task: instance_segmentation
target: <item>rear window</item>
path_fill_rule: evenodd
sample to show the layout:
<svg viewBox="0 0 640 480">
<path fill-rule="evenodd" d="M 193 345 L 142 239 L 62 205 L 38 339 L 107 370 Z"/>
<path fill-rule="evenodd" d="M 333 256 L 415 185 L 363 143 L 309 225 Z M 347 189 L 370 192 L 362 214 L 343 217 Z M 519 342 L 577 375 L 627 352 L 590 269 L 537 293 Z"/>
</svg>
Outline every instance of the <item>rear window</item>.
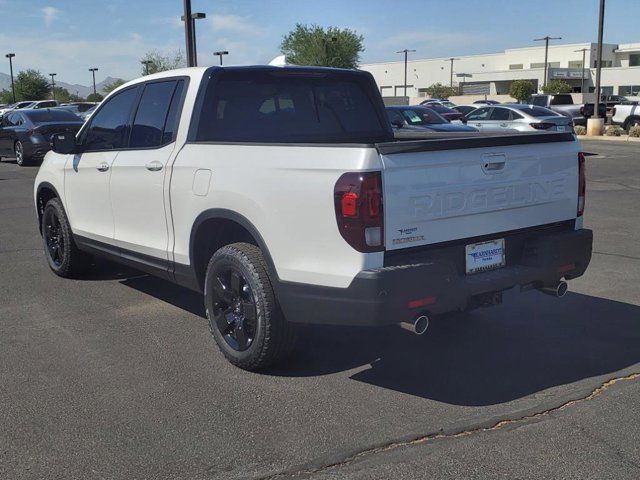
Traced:
<svg viewBox="0 0 640 480">
<path fill-rule="evenodd" d="M 554 95 L 550 103 L 552 105 L 571 105 L 573 104 L 573 100 L 571 95 L 564 94 L 560 94 L 558 95 Z"/>
<path fill-rule="evenodd" d="M 371 93 L 371 87 L 367 79 L 359 75 L 339 74 L 307 74 L 303 72 L 286 72 L 227 71 L 222 73 L 219 80 L 210 82 L 207 88 L 197 130 L 196 141 L 219 141 L 291 143 L 301 142 L 314 143 L 370 143 L 389 139 L 388 130 L 379 117 Z"/>
<path fill-rule="evenodd" d="M 27 116 L 34 124 L 53 122 L 80 121 L 79 117 L 73 113 L 69 111 L 61 109 L 52 109 L 50 110 L 46 109 L 44 110 L 25 111 L 23 115 Z"/>
<path fill-rule="evenodd" d="M 544 106 L 546 105 L 547 97 L 543 96 L 539 96 L 537 97 L 533 97 L 532 102 L 533 105 Z"/>
<path fill-rule="evenodd" d="M 540 117 L 559 116 L 559 114 L 549 109 L 542 107 L 534 106 L 522 110 L 523 112 L 535 117 Z"/>
</svg>

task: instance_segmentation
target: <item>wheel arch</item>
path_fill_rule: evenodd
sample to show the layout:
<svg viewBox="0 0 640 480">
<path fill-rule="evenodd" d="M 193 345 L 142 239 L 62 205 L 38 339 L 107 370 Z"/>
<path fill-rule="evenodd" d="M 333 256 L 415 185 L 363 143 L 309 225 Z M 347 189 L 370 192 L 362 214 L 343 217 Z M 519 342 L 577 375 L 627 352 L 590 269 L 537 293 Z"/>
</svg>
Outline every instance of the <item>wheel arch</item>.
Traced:
<svg viewBox="0 0 640 480">
<path fill-rule="evenodd" d="M 192 271 L 199 290 L 203 292 L 206 266 L 211 256 L 217 249 L 229 244 L 242 241 L 254 244 L 259 247 L 266 261 L 269 275 L 275 282 L 278 278 L 274 263 L 266 243 L 256 227 L 246 217 L 239 213 L 228 209 L 209 209 L 200 213 L 194 222 L 191 230 L 189 244 L 189 258 Z"/>
<path fill-rule="evenodd" d="M 62 198 L 55 187 L 51 183 L 47 182 L 41 182 L 38 186 L 36 192 L 36 207 L 38 222 L 38 227 L 41 234 L 42 222 L 42 216 L 47 202 L 53 198 L 58 198 L 62 202 Z"/>
<path fill-rule="evenodd" d="M 640 115 L 637 115 L 633 114 L 635 115 L 630 115 L 625 121 L 623 125 L 623 129 L 626 130 L 630 130 L 632 122 L 636 120 L 639 121 L 640 121 Z"/>
</svg>

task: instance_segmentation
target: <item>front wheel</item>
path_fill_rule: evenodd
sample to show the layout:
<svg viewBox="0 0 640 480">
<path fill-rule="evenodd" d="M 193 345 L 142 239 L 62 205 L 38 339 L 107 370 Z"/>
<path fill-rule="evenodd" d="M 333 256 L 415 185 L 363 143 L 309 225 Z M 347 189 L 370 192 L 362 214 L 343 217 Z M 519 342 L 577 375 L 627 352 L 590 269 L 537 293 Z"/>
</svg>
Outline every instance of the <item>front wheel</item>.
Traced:
<svg viewBox="0 0 640 480">
<path fill-rule="evenodd" d="M 44 209 L 41 222 L 41 229 L 45 252 L 46 257 L 51 270 L 59 276 L 66 278 L 72 278 L 85 271 L 90 263 L 90 256 L 78 249 L 74 242 L 71 229 L 63 207 L 59 199 L 55 198 L 49 200 Z"/>
<path fill-rule="evenodd" d="M 246 243 L 235 243 L 220 248 L 211 258 L 207 267 L 205 282 L 205 305 L 212 335 L 222 353 L 232 364 L 240 368 L 251 371 L 261 370 L 284 359 L 292 349 L 294 341 L 294 326 L 286 321 L 278 305 L 267 271 L 265 260 L 258 246 Z"/>
</svg>

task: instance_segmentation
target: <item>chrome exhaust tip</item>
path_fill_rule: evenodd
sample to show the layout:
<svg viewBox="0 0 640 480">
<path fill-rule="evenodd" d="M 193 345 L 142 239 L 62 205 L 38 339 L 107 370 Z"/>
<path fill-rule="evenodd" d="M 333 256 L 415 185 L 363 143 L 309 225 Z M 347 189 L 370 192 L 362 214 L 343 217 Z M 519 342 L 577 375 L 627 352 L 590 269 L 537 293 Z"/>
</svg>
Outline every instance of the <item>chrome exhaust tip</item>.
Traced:
<svg viewBox="0 0 640 480">
<path fill-rule="evenodd" d="M 561 298 L 565 296 L 568 290 L 568 284 L 564 281 L 560 281 L 556 286 L 552 287 L 545 287 L 540 289 L 543 293 L 559 298 Z"/>
<path fill-rule="evenodd" d="M 420 315 L 412 322 L 414 323 L 408 322 L 401 322 L 400 326 L 405 329 L 408 330 L 417 335 L 423 335 L 427 330 L 429 326 L 430 322 L 428 316 L 424 315 Z"/>
</svg>

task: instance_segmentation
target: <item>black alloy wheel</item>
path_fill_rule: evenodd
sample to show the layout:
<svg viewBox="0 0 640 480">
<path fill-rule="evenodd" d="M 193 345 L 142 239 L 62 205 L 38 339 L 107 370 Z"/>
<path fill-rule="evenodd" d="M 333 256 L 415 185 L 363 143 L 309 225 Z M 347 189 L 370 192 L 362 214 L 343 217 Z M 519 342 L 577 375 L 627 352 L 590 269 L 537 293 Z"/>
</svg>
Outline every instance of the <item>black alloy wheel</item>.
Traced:
<svg viewBox="0 0 640 480">
<path fill-rule="evenodd" d="M 47 250 L 47 254 L 54 266 L 59 268 L 64 263 L 65 249 L 65 241 L 60 220 L 55 209 L 47 209 L 44 213 L 43 223 L 44 229 L 43 233 Z"/>
</svg>

